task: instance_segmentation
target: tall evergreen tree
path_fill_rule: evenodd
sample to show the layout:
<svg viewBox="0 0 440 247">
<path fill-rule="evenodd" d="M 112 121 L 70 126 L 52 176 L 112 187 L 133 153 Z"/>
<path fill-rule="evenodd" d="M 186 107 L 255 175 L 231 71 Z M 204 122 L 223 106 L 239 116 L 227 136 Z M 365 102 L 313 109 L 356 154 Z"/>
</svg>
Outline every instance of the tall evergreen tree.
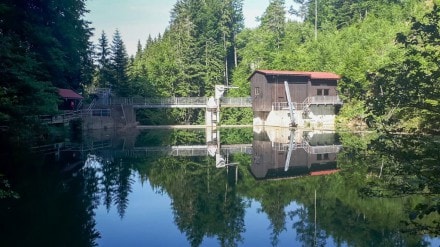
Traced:
<svg viewBox="0 0 440 247">
<path fill-rule="evenodd" d="M 285 7 L 285 0 L 271 0 L 268 7 L 264 13 L 261 18 L 261 28 L 268 31 L 274 36 L 275 46 L 278 50 L 281 46 L 281 42 L 285 34 L 286 14 Z"/>
<path fill-rule="evenodd" d="M 112 86 L 122 95 L 127 95 L 129 90 L 129 86 L 127 74 L 128 59 L 128 55 L 124 44 L 121 36 L 119 30 L 116 30 L 114 34 L 111 46 L 111 64 L 113 71 L 114 81 Z"/>
<path fill-rule="evenodd" d="M 97 80 L 99 88 L 100 87 L 109 87 L 113 82 L 114 84 L 114 79 L 112 73 L 110 57 L 111 53 L 107 38 L 107 37 L 104 31 L 102 31 L 101 35 L 98 41 L 97 61 L 98 65 L 98 76 Z"/>
<path fill-rule="evenodd" d="M 85 8 L 85 0 L 36 1 L 20 0 L 3 0 L 0 4 L 0 104 L 0 125 L 12 128 L 18 128 L 35 123 L 36 115 L 52 113 L 56 112 L 57 100 L 56 87 L 80 89 L 82 85 L 90 82 L 92 65 L 91 56 L 92 49 L 89 40 L 91 33 L 88 22 L 83 19 L 83 15 L 87 12 Z M 35 132 L 36 128 L 28 127 L 21 129 L 20 133 L 25 133 L 26 128 Z"/>
</svg>

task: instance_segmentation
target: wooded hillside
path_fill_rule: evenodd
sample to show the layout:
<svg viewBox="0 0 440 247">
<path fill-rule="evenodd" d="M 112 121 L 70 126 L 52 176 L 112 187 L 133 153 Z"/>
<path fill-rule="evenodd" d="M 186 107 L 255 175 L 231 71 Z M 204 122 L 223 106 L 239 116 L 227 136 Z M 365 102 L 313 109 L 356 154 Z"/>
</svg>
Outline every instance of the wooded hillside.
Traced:
<svg viewBox="0 0 440 247">
<path fill-rule="evenodd" d="M 438 65 L 435 54 L 439 53 L 438 36 L 438 9 L 434 2 L 413 0 L 363 1 L 318 0 L 315 31 L 315 1 L 295 0 L 295 4 L 281 0 L 271 0 L 265 12 L 260 18 L 260 27 L 253 29 L 243 29 L 242 1 L 198 0 L 182 0 L 175 3 L 169 28 L 160 37 L 147 39 L 145 47 L 140 47 L 128 70 L 130 75 L 133 92 L 142 92 L 146 95 L 173 96 L 188 96 L 213 95 L 213 84 L 238 85 L 240 90 L 230 91 L 231 95 L 249 96 L 248 76 L 256 69 L 296 70 L 301 71 L 331 71 L 344 76 L 339 85 L 339 92 L 345 102 L 339 120 L 343 124 L 349 124 L 354 120 L 394 131 L 413 131 L 436 132 L 439 128 L 438 101 L 440 94 L 437 79 Z M 290 17 L 304 21 L 286 21 Z"/>
<path fill-rule="evenodd" d="M 170 25 L 160 36 L 146 40 L 144 45 L 139 42 L 137 54 L 129 59 L 122 38 L 117 29 L 110 43 L 103 32 L 99 44 L 91 44 L 89 39 L 93 32 L 83 16 L 86 11 L 84 0 L 41 1 L 25 0 L 1 0 L 0 5 L 0 126 L 4 129 L 32 129 L 36 115 L 54 113 L 57 101 L 55 86 L 83 91 L 89 83 L 99 87 L 111 87 L 122 96 L 140 95 L 149 97 L 212 96 L 216 84 L 232 85 L 240 87 L 227 93 L 231 96 L 248 96 L 250 87 L 247 79 L 254 69 L 329 71 L 342 75 L 339 85 L 339 92 L 345 103 L 339 118 L 339 123 L 367 122 L 370 126 L 390 131 L 421 132 L 438 133 L 440 120 L 439 106 L 440 92 L 438 61 L 439 53 L 439 9 L 434 1 L 411 0 L 363 1 L 319 0 L 315 9 L 315 0 L 270 0 L 267 8 L 260 18 L 260 26 L 253 29 L 243 28 L 243 0 L 177 0 L 171 13 Z M 252 121 L 251 111 L 228 110 L 224 114 L 224 121 L 230 123 L 242 123 Z M 183 122 L 196 121 L 202 116 L 201 112 L 179 111 L 173 110 L 164 114 L 169 118 Z M 146 112 L 148 118 L 164 119 L 154 116 L 155 112 Z"/>
<path fill-rule="evenodd" d="M 92 79 L 93 67 L 91 44 L 89 39 L 92 34 L 89 23 L 82 18 L 85 12 L 85 0 L 69 0 L 49 1 L 27 0 L 0 0 L 0 129 L 9 131 L 7 135 L 20 135 L 24 140 L 38 133 L 39 123 L 36 116 L 46 114 L 53 114 L 57 109 L 57 99 L 56 87 L 79 90 Z"/>
</svg>

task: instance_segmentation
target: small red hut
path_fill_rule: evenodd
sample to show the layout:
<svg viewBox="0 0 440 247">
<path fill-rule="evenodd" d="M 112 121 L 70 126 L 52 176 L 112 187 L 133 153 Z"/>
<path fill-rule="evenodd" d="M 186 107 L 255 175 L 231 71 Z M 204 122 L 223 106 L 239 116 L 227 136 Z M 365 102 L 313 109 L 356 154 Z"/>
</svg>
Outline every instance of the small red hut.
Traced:
<svg viewBox="0 0 440 247">
<path fill-rule="evenodd" d="M 59 110 L 77 110 L 79 105 L 81 102 L 83 98 L 82 96 L 72 90 L 68 89 L 63 89 L 59 88 L 58 90 L 58 94 L 62 101 L 59 105 Z"/>
</svg>

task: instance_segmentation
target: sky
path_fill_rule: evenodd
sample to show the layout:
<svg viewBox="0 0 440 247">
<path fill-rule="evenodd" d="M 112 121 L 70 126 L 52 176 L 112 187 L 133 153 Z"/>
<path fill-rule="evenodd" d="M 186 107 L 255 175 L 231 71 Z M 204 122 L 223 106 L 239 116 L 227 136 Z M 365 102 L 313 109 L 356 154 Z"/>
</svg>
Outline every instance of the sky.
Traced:
<svg viewBox="0 0 440 247">
<path fill-rule="evenodd" d="M 87 0 L 87 8 L 90 12 L 85 17 L 85 19 L 92 22 L 91 27 L 95 28 L 93 42 L 96 43 L 103 30 L 106 34 L 110 43 L 115 30 L 118 29 L 121 35 L 129 55 L 135 54 L 138 41 L 140 40 L 143 46 L 149 35 L 156 37 L 159 33 L 163 33 L 166 28 L 169 24 L 170 18 L 170 13 L 177 0 Z M 269 4 L 269 0 L 243 0 L 243 12 L 245 20 L 245 27 L 252 28 L 257 27 L 259 23 L 255 19 L 262 15 Z"/>
</svg>

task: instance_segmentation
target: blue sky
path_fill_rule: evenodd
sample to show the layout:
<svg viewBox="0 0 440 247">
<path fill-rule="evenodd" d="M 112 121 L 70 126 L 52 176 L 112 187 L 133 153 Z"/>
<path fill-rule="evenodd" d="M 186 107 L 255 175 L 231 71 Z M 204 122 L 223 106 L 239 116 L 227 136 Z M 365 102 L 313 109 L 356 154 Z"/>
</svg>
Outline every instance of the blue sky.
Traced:
<svg viewBox="0 0 440 247">
<path fill-rule="evenodd" d="M 103 30 L 105 31 L 110 41 L 116 28 L 120 31 L 129 55 L 134 55 L 138 40 L 140 40 L 143 46 L 149 34 L 154 37 L 163 32 L 169 23 L 170 17 L 170 12 L 177 0 L 87 0 L 87 8 L 91 12 L 84 17 L 93 23 L 91 25 L 95 30 L 95 36 L 93 40 L 95 43 Z M 255 20 L 256 17 L 261 16 L 269 4 L 269 0 L 244 0 L 243 12 L 245 19 L 245 26 L 251 28 L 259 25 Z M 289 1 L 286 1 L 286 5 L 290 5 Z"/>
</svg>

